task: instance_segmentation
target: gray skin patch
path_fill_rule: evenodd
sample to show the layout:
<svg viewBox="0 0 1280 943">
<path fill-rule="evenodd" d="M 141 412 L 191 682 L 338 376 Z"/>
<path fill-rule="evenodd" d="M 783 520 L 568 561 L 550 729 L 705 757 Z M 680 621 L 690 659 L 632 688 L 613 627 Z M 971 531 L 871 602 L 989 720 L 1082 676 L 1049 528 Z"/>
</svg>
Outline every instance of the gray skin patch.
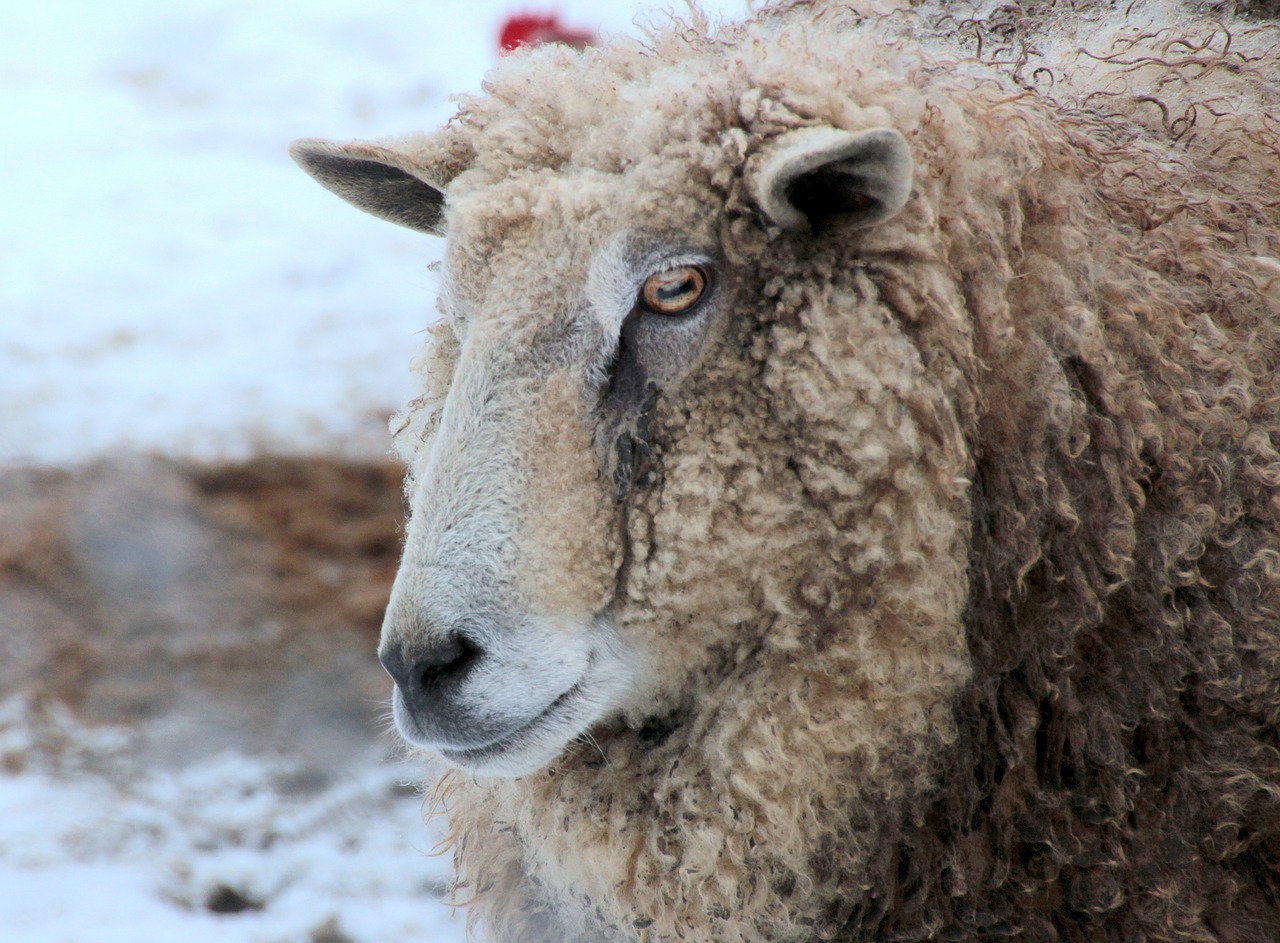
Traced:
<svg viewBox="0 0 1280 943">
<path fill-rule="evenodd" d="M 628 315 L 622 326 L 618 348 L 609 371 L 609 381 L 602 395 L 600 408 L 604 417 L 602 438 L 609 457 L 607 466 L 612 473 L 618 500 L 622 500 L 636 482 L 642 481 L 650 459 L 649 420 L 659 394 L 658 385 L 649 379 L 640 356 L 640 346 L 637 336 L 637 321 L 645 314 L 637 310 Z"/>
<path fill-rule="evenodd" d="M 618 345 L 608 371 L 608 379 L 600 397 L 601 433 L 598 442 L 614 481 L 617 498 L 621 501 L 634 486 L 645 484 L 651 464 L 650 420 L 665 381 L 680 373 L 678 364 L 687 363 L 705 331 L 704 315 L 721 300 L 718 266 L 708 258 L 698 256 L 695 260 L 708 280 L 703 295 L 688 312 L 670 315 L 647 310 L 637 302 L 621 324 Z"/>
</svg>

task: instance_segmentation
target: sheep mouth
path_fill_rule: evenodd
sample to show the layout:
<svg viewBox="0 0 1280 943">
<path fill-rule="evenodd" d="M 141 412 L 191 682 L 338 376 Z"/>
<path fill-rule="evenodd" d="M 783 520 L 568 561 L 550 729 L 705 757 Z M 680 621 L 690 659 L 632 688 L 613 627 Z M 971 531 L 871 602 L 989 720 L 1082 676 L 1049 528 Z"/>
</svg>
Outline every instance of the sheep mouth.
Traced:
<svg viewBox="0 0 1280 943">
<path fill-rule="evenodd" d="M 549 727 L 557 726 L 557 720 L 565 719 L 571 702 L 580 695 L 586 682 L 585 678 L 554 699 L 549 705 L 532 717 L 486 741 L 464 746 L 448 745 L 425 732 L 418 719 L 406 705 L 403 695 L 398 686 L 392 690 L 392 714 L 395 725 L 402 738 L 419 749 L 434 751 L 456 765 L 472 768 L 489 757 L 495 757 L 507 752 Z"/>
<path fill-rule="evenodd" d="M 512 776 L 534 771 L 544 765 L 585 729 L 589 704 L 584 679 L 560 695 L 546 708 L 523 725 L 492 742 L 478 747 L 454 748 L 436 746 L 437 750 L 446 761 L 475 773 Z"/>
</svg>

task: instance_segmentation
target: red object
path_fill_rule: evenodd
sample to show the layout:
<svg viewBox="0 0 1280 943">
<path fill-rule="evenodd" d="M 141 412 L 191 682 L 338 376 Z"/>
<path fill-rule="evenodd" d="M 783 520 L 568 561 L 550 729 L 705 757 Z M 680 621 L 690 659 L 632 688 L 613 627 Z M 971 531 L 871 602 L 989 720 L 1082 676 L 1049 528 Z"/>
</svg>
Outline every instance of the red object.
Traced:
<svg viewBox="0 0 1280 943">
<path fill-rule="evenodd" d="M 560 42 L 578 49 L 595 43 L 596 35 L 589 31 L 568 28 L 560 24 L 558 14 L 547 15 L 525 14 L 515 14 L 508 17 L 501 27 L 498 39 L 500 52 L 505 54 L 523 45 L 537 45 L 550 42 Z"/>
</svg>

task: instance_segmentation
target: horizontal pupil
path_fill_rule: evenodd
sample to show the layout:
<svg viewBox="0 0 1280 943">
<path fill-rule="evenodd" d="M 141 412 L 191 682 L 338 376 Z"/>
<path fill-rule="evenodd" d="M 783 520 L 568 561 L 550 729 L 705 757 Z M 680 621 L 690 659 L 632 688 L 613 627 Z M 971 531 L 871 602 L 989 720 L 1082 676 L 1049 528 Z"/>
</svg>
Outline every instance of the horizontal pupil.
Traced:
<svg viewBox="0 0 1280 943">
<path fill-rule="evenodd" d="M 641 293 L 640 301 L 643 306 L 660 314 L 675 315 L 691 310 L 700 300 L 707 287 L 706 275 L 696 266 L 682 266 L 669 270 L 655 273 L 646 280 Z"/>
</svg>

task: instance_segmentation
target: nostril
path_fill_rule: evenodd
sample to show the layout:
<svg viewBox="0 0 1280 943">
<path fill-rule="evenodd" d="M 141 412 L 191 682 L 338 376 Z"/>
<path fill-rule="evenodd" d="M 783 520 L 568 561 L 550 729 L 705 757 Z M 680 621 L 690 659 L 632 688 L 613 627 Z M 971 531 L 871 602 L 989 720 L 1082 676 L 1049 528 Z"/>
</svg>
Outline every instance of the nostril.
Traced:
<svg viewBox="0 0 1280 943">
<path fill-rule="evenodd" d="M 462 677 L 470 667 L 482 657 L 483 651 L 476 643 L 461 635 L 452 635 L 431 641 L 425 645 L 419 644 L 407 649 L 398 645 L 387 646 L 378 654 L 382 665 L 404 695 L 416 701 L 423 696 L 440 689 L 446 682 Z"/>
<path fill-rule="evenodd" d="M 462 636 L 454 636 L 447 640 L 446 644 L 434 650 L 428 658 L 420 658 L 416 665 L 416 680 L 423 691 L 438 686 L 448 679 L 461 676 L 480 658 L 481 650 L 474 642 Z"/>
</svg>

